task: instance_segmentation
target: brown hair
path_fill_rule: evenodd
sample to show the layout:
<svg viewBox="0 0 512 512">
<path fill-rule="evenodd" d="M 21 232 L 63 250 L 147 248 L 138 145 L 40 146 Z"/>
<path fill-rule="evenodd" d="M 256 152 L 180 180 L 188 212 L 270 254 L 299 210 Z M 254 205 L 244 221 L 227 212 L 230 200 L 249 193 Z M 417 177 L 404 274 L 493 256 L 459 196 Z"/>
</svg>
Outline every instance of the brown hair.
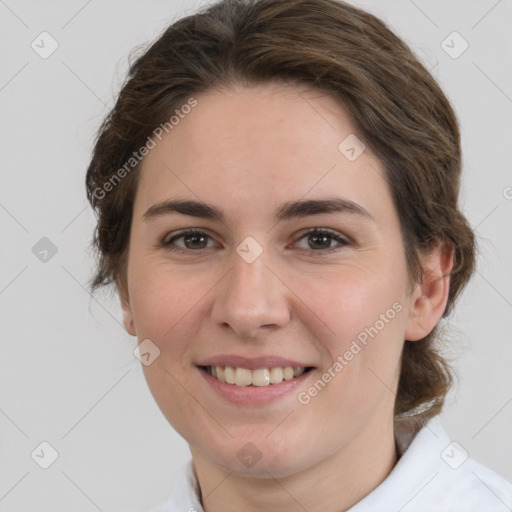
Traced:
<svg viewBox="0 0 512 512">
<path fill-rule="evenodd" d="M 454 267 L 451 274 L 448 304 L 443 316 L 447 315 L 474 269 L 475 247 L 474 235 L 458 206 L 461 165 L 460 135 L 456 116 L 449 102 L 434 79 L 406 45 L 378 18 L 346 3 L 334 0 L 224 0 L 207 7 L 198 13 L 181 19 L 167 28 L 160 37 L 131 64 L 128 77 L 111 112 L 100 127 L 86 178 L 87 196 L 99 219 L 92 243 L 98 254 L 98 269 L 91 283 L 92 290 L 111 283 L 123 290 L 133 205 L 136 190 L 139 164 L 128 170 L 126 164 L 159 125 L 168 122 L 170 114 L 196 94 L 232 84 L 253 85 L 277 82 L 308 85 L 333 96 L 347 109 L 364 142 L 382 162 L 400 220 L 411 283 L 421 280 L 420 251 L 444 242 L 454 247 Z M 405 341 L 401 364 L 401 373 L 395 405 L 395 421 L 422 422 L 440 412 L 452 379 L 449 366 L 436 349 L 437 326 L 428 336 L 417 342 Z"/>
</svg>

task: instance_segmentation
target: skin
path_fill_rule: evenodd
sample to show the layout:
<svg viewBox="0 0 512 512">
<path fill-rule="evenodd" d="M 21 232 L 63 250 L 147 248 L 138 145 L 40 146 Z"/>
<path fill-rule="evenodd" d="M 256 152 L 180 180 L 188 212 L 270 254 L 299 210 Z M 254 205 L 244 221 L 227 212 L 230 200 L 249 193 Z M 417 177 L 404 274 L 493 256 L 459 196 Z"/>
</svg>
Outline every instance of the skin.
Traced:
<svg viewBox="0 0 512 512">
<path fill-rule="evenodd" d="M 119 286 L 126 330 L 141 341 L 148 338 L 160 348 L 160 356 L 143 368 L 151 392 L 167 420 L 189 443 L 207 512 L 244 510 L 333 511 L 347 510 L 383 481 L 396 462 L 393 428 L 393 408 L 404 339 L 419 340 L 432 330 L 444 311 L 448 295 L 452 253 L 439 247 L 421 256 L 426 273 L 422 283 L 409 282 L 399 220 L 379 162 L 368 148 L 354 161 L 349 161 L 337 148 L 347 136 L 358 132 L 340 103 L 318 91 L 277 84 L 249 88 L 239 86 L 195 96 L 199 104 L 148 154 L 143 163 L 134 206 L 126 278 Z M 220 353 L 250 356 L 277 355 L 311 363 L 316 368 L 299 389 L 275 402 L 259 406 L 235 406 L 217 395 L 203 379 L 194 363 Z M 398 302 L 403 308 L 307 405 L 298 402 L 297 393 L 306 390 L 346 352 L 357 335 Z M 352 201 L 363 207 L 373 219 L 352 213 L 325 213 L 277 222 L 274 211 L 285 202 L 335 196 Z M 174 213 L 146 219 L 143 214 L 154 204 L 170 199 L 201 200 L 225 211 L 225 222 Z M 175 239 L 174 252 L 160 243 L 185 228 L 198 228 L 210 237 L 198 242 Z M 248 235 L 254 238 L 264 251 L 253 263 L 247 263 L 235 250 Z M 248 440 L 258 448 L 262 459 L 247 468 L 236 455 Z M 304 231 L 317 226 L 351 241 L 345 246 L 330 238 L 324 246 Z"/>
</svg>

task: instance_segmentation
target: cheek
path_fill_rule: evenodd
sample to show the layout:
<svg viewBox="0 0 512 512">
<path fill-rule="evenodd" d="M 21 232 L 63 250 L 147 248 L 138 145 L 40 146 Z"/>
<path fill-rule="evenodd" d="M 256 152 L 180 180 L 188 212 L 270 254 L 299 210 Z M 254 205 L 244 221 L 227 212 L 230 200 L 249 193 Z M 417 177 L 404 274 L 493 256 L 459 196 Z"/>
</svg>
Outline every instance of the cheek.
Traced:
<svg viewBox="0 0 512 512">
<path fill-rule="evenodd" d="M 306 310 L 311 309 L 319 320 L 309 324 L 324 354 L 324 370 L 334 375 L 332 390 L 336 389 L 336 394 L 345 405 L 348 413 L 355 403 L 359 409 L 362 403 L 370 404 L 394 385 L 404 338 L 406 304 L 405 289 L 406 277 L 399 272 L 388 274 L 385 280 L 374 272 L 359 271 L 353 268 L 330 275 L 326 274 L 314 280 L 297 281 L 297 294 L 304 299 L 303 312 L 298 314 L 304 319 Z"/>
<path fill-rule="evenodd" d="M 401 317 L 397 310 L 404 310 L 405 286 L 403 279 L 393 277 L 384 281 L 381 276 L 375 275 L 375 272 L 367 272 L 351 269 L 343 269 L 317 276 L 313 279 L 305 277 L 295 279 L 294 290 L 305 306 L 310 308 L 329 329 L 334 338 L 346 340 L 353 339 L 375 324 L 379 331 L 387 330 L 391 324 L 401 324 L 395 321 L 395 317 Z"/>
<path fill-rule="evenodd" d="M 134 268 L 138 269 L 132 273 L 132 304 L 137 334 L 140 341 L 146 338 L 150 339 L 160 348 L 160 355 L 150 365 L 142 367 L 148 386 L 162 412 L 177 431 L 185 437 L 190 434 L 190 424 L 196 420 L 200 423 L 204 421 L 202 409 L 197 407 L 197 403 L 189 397 L 194 385 L 193 377 L 190 373 L 191 350 L 196 346 L 201 319 L 206 313 L 208 293 L 215 281 L 210 282 L 204 273 L 178 272 L 163 264 L 137 265 L 134 259 Z"/>
<path fill-rule="evenodd" d="M 162 341 L 170 337 L 176 338 L 174 333 L 182 330 L 192 316 L 197 315 L 197 311 L 201 306 L 201 301 L 210 287 L 205 280 L 205 275 L 196 275 L 192 272 L 187 273 L 174 270 L 164 263 L 154 264 L 150 262 L 138 262 L 134 258 L 131 279 L 130 295 L 134 320 L 139 338 L 148 337 Z"/>
</svg>

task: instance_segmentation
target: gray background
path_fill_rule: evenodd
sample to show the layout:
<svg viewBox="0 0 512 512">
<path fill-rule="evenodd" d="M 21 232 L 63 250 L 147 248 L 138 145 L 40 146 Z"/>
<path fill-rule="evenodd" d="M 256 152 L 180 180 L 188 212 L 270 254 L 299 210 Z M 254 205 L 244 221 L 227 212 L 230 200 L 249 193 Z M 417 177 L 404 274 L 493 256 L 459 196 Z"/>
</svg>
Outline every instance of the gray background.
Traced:
<svg viewBox="0 0 512 512">
<path fill-rule="evenodd" d="M 123 331 L 118 301 L 106 292 L 91 299 L 85 286 L 94 266 L 88 246 L 95 220 L 85 201 L 84 176 L 97 127 L 114 101 L 127 68 L 128 54 L 135 46 L 153 40 L 169 22 L 193 11 L 204 2 L 154 0 L 139 2 L 85 0 L 47 1 L 0 0 L 0 109 L 1 171 L 0 206 L 2 262 L 0 269 L 1 356 L 0 361 L 0 511 L 124 511 L 149 510 L 165 499 L 172 483 L 189 456 L 187 445 L 169 426 L 150 395 L 138 362 L 132 354 L 136 341 Z M 462 205 L 481 242 L 477 273 L 461 299 L 448 333 L 460 380 L 442 417 L 448 431 L 470 454 L 512 480 L 512 365 L 512 290 L 510 221 L 512 217 L 511 128 L 512 115 L 511 0 L 451 1 L 369 0 L 356 2 L 386 20 L 413 47 L 435 75 L 453 103 L 461 122 L 465 172 Z M 60 454 L 48 469 L 42 469 L 30 455 L 45 440 Z M 469 43 L 469 49 L 454 59 L 440 45 L 455 30 Z M 41 46 L 40 33 L 47 30 L 60 46 L 45 60 L 30 47 L 33 40 Z M 456 37 L 446 40 L 452 54 L 460 52 L 463 42 Z M 58 251 L 43 256 L 47 237 Z"/>
</svg>

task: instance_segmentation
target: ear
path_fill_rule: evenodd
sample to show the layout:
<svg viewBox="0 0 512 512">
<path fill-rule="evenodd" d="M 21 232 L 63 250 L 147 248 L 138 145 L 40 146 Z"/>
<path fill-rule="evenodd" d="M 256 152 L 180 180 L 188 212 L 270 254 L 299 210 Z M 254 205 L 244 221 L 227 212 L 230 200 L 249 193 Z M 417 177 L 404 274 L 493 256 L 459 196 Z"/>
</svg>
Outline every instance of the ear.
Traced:
<svg viewBox="0 0 512 512">
<path fill-rule="evenodd" d="M 116 283 L 118 293 L 120 300 L 123 313 L 123 324 L 125 329 L 130 335 L 135 336 L 137 335 L 134 324 L 127 284 L 125 281 Z"/>
<path fill-rule="evenodd" d="M 405 339 L 411 341 L 417 341 L 428 335 L 433 329 L 444 313 L 448 299 L 450 283 L 450 274 L 452 270 L 454 261 L 454 246 L 446 244 L 439 244 L 420 256 L 423 269 L 423 276 L 420 283 L 418 283 L 411 294 L 410 308 L 405 333 Z"/>
</svg>

